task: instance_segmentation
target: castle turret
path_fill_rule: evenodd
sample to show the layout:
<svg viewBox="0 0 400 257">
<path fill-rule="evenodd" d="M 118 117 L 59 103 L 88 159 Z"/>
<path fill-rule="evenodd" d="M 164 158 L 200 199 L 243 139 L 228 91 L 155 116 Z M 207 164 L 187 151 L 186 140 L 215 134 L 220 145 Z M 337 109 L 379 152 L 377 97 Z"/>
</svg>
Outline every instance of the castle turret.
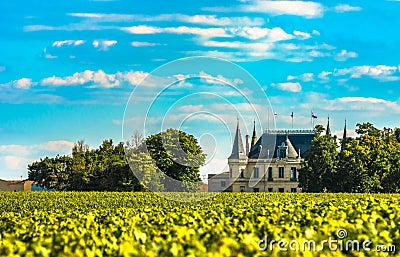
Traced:
<svg viewBox="0 0 400 257">
<path fill-rule="evenodd" d="M 232 152 L 229 158 L 227 159 L 245 159 L 247 158 L 247 154 L 246 154 L 244 149 L 239 126 L 239 121 L 238 121 L 234 140 L 232 150 Z"/>
</svg>

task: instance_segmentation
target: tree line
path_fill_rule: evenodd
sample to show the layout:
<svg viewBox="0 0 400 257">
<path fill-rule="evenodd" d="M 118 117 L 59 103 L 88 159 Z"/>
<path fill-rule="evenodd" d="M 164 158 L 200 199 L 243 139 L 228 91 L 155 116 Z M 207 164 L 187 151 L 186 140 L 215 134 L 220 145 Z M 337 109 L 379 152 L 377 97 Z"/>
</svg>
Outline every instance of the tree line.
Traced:
<svg viewBox="0 0 400 257">
<path fill-rule="evenodd" d="M 98 148 L 92 149 L 81 140 L 74 144 L 71 155 L 57 156 L 53 158 L 47 157 L 28 165 L 28 178 L 36 182 L 40 187 L 60 191 L 185 191 L 194 191 L 199 188 L 191 182 L 200 182 L 199 166 L 204 165 L 206 156 L 194 136 L 175 129 L 170 129 L 150 136 L 145 139 L 136 131 L 129 142 L 121 142 L 115 145 L 112 139 L 104 140 Z M 177 162 L 174 153 L 185 153 L 181 156 L 194 165 L 186 166 L 184 162 Z M 185 183 L 164 183 L 168 177 Z"/>
<path fill-rule="evenodd" d="M 400 128 L 391 129 L 391 128 L 378 129 L 370 123 L 357 124 L 356 134 L 358 135 L 354 138 L 344 136 L 340 141 L 336 136 L 333 136 L 329 133 L 324 133 L 325 130 L 323 126 L 317 125 L 315 129 L 315 137 L 312 142 L 311 148 L 305 158 L 299 173 L 299 187 L 306 192 L 322 192 L 326 191 L 331 192 L 388 193 L 400 192 Z"/>
</svg>

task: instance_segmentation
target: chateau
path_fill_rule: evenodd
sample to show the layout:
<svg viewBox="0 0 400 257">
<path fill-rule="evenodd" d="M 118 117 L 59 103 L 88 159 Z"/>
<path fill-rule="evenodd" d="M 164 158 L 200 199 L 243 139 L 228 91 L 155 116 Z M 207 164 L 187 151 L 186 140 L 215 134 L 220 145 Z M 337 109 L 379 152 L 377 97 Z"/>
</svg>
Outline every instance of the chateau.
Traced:
<svg viewBox="0 0 400 257">
<path fill-rule="evenodd" d="M 257 139 L 255 123 L 251 140 L 248 134 L 245 138 L 245 147 L 244 147 L 238 122 L 237 126 L 231 154 L 228 159 L 229 171 L 219 174 L 209 174 L 208 181 L 209 191 L 252 192 L 299 192 L 302 190 L 298 186 L 298 171 L 301 165 L 302 158 L 310 149 L 314 134 L 313 130 L 267 130 Z"/>
</svg>

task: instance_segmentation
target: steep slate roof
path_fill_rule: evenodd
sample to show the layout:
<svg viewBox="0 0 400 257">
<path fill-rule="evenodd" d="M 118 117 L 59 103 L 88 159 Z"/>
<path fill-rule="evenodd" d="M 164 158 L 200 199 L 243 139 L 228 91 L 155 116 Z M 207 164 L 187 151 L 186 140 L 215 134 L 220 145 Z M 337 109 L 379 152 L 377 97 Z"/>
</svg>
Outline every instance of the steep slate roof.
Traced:
<svg viewBox="0 0 400 257">
<path fill-rule="evenodd" d="M 291 158 L 297 158 L 298 156 L 297 152 L 289 139 L 288 137 L 286 140 L 286 145 L 288 148 L 288 157 Z"/>
<path fill-rule="evenodd" d="M 239 122 L 238 122 L 234 141 L 233 143 L 232 152 L 228 159 L 246 159 L 246 154 L 244 149 L 241 135 L 239 126 Z"/>
<path fill-rule="evenodd" d="M 256 144 L 252 147 L 248 155 L 249 158 L 257 159 L 258 158 L 264 159 L 265 158 L 277 158 L 277 147 L 285 143 L 286 145 L 286 139 L 288 138 L 290 144 L 291 142 L 292 147 L 288 146 L 288 153 L 289 157 L 296 155 L 296 158 L 299 154 L 299 148 L 300 150 L 300 156 L 304 157 L 311 148 L 311 142 L 315 136 L 312 132 L 308 133 L 298 133 L 289 131 L 287 135 L 285 134 L 264 133 L 259 139 Z M 290 148 L 294 149 L 294 153 L 291 149 Z M 261 150 L 261 156 L 260 153 L 260 148 Z"/>
</svg>

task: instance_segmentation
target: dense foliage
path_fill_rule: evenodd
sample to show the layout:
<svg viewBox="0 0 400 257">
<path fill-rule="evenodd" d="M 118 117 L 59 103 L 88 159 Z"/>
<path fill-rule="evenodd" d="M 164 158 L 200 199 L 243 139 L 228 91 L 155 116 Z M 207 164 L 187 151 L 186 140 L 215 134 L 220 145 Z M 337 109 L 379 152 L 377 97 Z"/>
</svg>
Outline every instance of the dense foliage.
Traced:
<svg viewBox="0 0 400 257">
<path fill-rule="evenodd" d="M 165 132 L 150 136 L 143 141 L 139 135 L 134 135 L 132 142 L 115 144 L 110 140 L 106 140 L 96 149 L 91 149 L 82 141 L 78 141 L 72 149 L 72 156 L 57 156 L 53 158 L 47 157 L 28 165 L 28 179 L 35 181 L 41 187 L 63 191 L 144 191 L 148 190 L 155 191 L 181 191 L 188 188 L 164 187 L 165 175 L 182 182 L 200 182 L 199 167 L 205 163 L 205 156 L 195 137 L 178 130 L 169 129 Z M 165 149 L 164 144 L 174 146 L 170 149 Z M 177 156 L 173 153 L 185 153 Z M 189 189 L 194 190 L 199 187 Z"/>
<path fill-rule="evenodd" d="M 303 191 L 314 192 L 320 192 L 324 191 L 335 192 L 361 192 L 374 193 L 387 192 L 391 193 L 400 192 L 400 128 L 393 129 L 385 128 L 382 130 L 377 129 L 370 123 L 357 124 L 356 133 L 359 135 L 355 138 L 346 137 L 340 140 L 340 146 L 336 137 L 329 134 L 323 134 L 323 129 L 321 125 L 316 128 L 316 136 L 312 142 L 312 146 L 310 151 L 306 157 L 299 172 L 299 187 L 303 187 Z"/>
<path fill-rule="evenodd" d="M 400 195 L 334 194 L 222 193 L 201 202 L 185 202 L 171 201 L 151 193 L 54 192 L 50 193 L 0 193 L 0 256 L 272 256 L 387 256 L 389 253 L 378 253 L 375 248 L 380 245 L 400 247 Z M 337 233 L 338 229 L 346 229 L 347 235 L 343 240 L 373 241 L 370 250 L 349 251 L 337 249 L 332 252 L 327 245 L 322 249 L 298 251 L 291 250 L 280 252 L 276 244 L 271 249 L 260 250 L 258 245 L 260 240 L 294 240 L 301 243 L 305 240 L 313 240 L 319 245 L 323 240 L 338 239 Z M 196 195 L 191 193 L 166 193 L 174 194 L 186 200 Z"/>
<path fill-rule="evenodd" d="M 155 162 L 156 166 L 167 176 L 173 180 L 185 182 L 199 182 L 201 181 L 199 169 L 205 163 L 206 157 L 201 148 L 197 140 L 194 136 L 178 130 L 173 129 L 169 129 L 163 132 L 147 137 L 143 144 L 139 147 L 137 151 L 142 152 L 147 152 Z M 184 183 L 174 183 L 173 181 L 169 181 L 169 183 L 165 183 L 166 189 L 168 191 L 180 191 L 195 190 L 198 188 L 198 184 L 191 185 Z"/>
</svg>

